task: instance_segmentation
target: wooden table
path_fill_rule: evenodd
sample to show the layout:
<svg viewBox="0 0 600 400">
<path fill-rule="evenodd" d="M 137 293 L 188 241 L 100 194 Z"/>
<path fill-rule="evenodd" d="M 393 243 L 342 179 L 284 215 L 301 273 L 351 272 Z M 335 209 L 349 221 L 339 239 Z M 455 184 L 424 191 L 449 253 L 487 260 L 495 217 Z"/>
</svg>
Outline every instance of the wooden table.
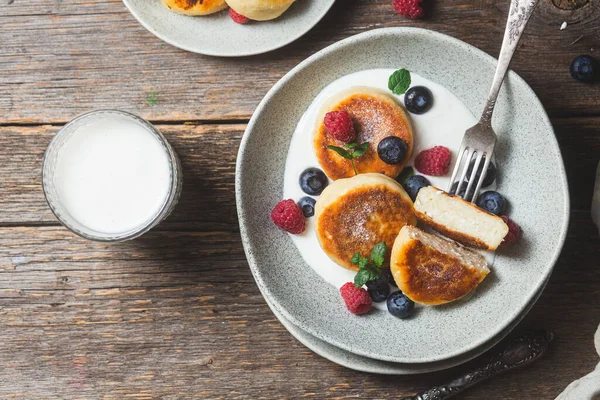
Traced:
<svg viewBox="0 0 600 400">
<path fill-rule="evenodd" d="M 234 194 L 235 158 L 244 127 L 260 99 L 281 76 L 306 57 L 340 39 L 375 28 L 390 26 L 414 26 L 436 30 L 458 38 L 497 56 L 508 8 L 508 0 L 473 0 L 429 1 L 430 17 L 416 22 L 396 16 L 389 0 L 339 0 L 322 22 L 303 38 L 281 50 L 250 58 L 220 59 L 184 52 L 161 42 L 141 27 L 118 0 L 0 0 L 0 301 L 0 398 L 115 399 L 137 398 L 262 399 L 304 398 L 315 399 L 388 399 L 410 394 L 462 372 L 467 366 L 433 374 L 408 377 L 385 377 L 350 371 L 317 356 L 293 339 L 270 312 L 251 277 L 240 241 Z M 600 320 L 600 245 L 589 214 L 595 166 L 600 157 L 600 85 L 583 85 L 572 80 L 567 71 L 572 58 L 585 52 L 600 57 L 600 0 L 542 0 L 512 66 L 536 91 L 550 115 L 565 158 L 572 199 L 571 222 L 566 245 L 545 293 L 517 330 L 533 327 L 553 330 L 557 337 L 546 358 L 534 365 L 483 384 L 462 395 L 462 399 L 552 399 L 571 381 L 590 371 L 598 361 L 591 338 Z M 101 244 L 82 240 L 61 227 L 46 206 L 40 184 L 40 167 L 44 150 L 59 127 L 83 111 L 112 107 L 136 113 L 155 123 L 175 147 L 183 163 L 185 182 L 180 204 L 167 222 L 138 240 L 121 244 Z M 563 21 L 570 22 L 566 30 L 558 30 Z"/>
</svg>

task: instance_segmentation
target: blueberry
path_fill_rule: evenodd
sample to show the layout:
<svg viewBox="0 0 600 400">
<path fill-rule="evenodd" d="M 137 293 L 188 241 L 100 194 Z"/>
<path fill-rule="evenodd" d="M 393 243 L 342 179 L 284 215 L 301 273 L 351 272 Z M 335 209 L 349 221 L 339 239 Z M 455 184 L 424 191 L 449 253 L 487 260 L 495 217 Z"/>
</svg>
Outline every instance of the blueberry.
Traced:
<svg viewBox="0 0 600 400">
<path fill-rule="evenodd" d="M 414 308 L 415 303 L 407 297 L 400 291 L 389 294 L 387 301 L 387 306 L 388 310 L 393 316 L 404 319 L 410 316 Z"/>
<path fill-rule="evenodd" d="M 429 186 L 432 184 L 424 177 L 419 175 L 415 175 L 408 179 L 403 185 L 404 188 L 409 195 L 413 201 L 415 201 L 419 191 L 423 187 Z"/>
<path fill-rule="evenodd" d="M 457 195 L 456 191 L 458 184 L 458 182 L 455 182 L 452 186 L 450 192 L 463 198 L 465 198 L 465 194 L 468 184 L 468 182 L 464 182 L 459 193 Z M 473 187 L 472 187 L 470 193 L 469 191 L 470 196 L 468 197 L 472 197 L 475 188 Z"/>
<path fill-rule="evenodd" d="M 307 218 L 314 216 L 314 208 L 316 201 L 315 199 L 307 196 L 302 198 L 298 201 L 298 204 L 301 208 L 304 216 Z"/>
<path fill-rule="evenodd" d="M 481 187 L 487 187 L 491 185 L 495 181 L 496 177 L 496 167 L 493 162 L 490 162 L 484 179 Z M 475 184 L 477 183 L 480 178 L 481 174 L 484 164 L 485 159 L 484 157 L 480 163 L 480 167 L 476 175 Z M 467 181 L 469 176 L 470 177 L 474 167 L 475 161 L 474 159 L 470 164 L 467 173 Z"/>
<path fill-rule="evenodd" d="M 595 80 L 596 76 L 599 66 L 595 59 L 588 55 L 580 55 L 573 60 L 570 67 L 570 73 L 573 78 L 579 81 L 584 82 L 592 82 Z"/>
<path fill-rule="evenodd" d="M 390 136 L 383 139 L 379 142 L 377 150 L 379 156 L 381 160 L 387 164 L 397 164 L 402 162 L 405 158 L 408 149 L 406 143 L 401 139 L 394 136 Z"/>
<path fill-rule="evenodd" d="M 317 168 L 308 168 L 300 174 L 299 182 L 301 189 L 306 193 L 310 195 L 320 195 L 327 186 L 328 184 L 328 179 L 324 172 Z"/>
<path fill-rule="evenodd" d="M 395 287 L 397 287 L 397 285 L 389 268 L 385 268 L 382 273 L 386 275 L 389 284 Z"/>
<path fill-rule="evenodd" d="M 406 93 L 404 99 L 406 109 L 410 112 L 414 114 L 422 114 L 430 110 L 433 104 L 433 96 L 430 90 L 423 86 L 414 86 L 409 89 Z"/>
<path fill-rule="evenodd" d="M 476 203 L 479 207 L 493 214 L 498 215 L 504 214 L 506 207 L 507 203 L 506 199 L 502 195 L 497 192 L 493 191 L 486 191 L 479 196 Z"/>
<path fill-rule="evenodd" d="M 388 282 L 388 276 L 383 272 L 378 280 L 373 280 L 366 283 L 367 289 L 369 294 L 371 298 L 374 302 L 380 302 L 385 301 L 390 293 L 390 288 Z"/>
</svg>

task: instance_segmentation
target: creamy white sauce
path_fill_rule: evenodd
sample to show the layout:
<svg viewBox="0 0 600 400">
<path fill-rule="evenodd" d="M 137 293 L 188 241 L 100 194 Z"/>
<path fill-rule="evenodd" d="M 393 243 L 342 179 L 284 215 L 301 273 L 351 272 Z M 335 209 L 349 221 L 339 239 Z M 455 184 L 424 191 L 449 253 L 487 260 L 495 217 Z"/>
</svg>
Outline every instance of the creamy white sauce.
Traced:
<svg viewBox="0 0 600 400">
<path fill-rule="evenodd" d="M 138 122 L 126 116 L 109 115 L 78 128 L 67 140 L 59 151 L 53 179 L 58 195 L 59 201 L 73 219 L 89 229 L 104 234 L 119 234 L 127 232 L 146 224 L 157 213 L 164 203 L 168 195 L 170 184 L 170 164 L 167 153 L 155 136 Z"/>
<path fill-rule="evenodd" d="M 367 86 L 381 89 L 394 96 L 387 87 L 388 78 L 394 72 L 392 68 L 361 71 L 338 79 L 322 90 L 301 118 L 293 135 L 287 157 L 284 181 L 284 198 L 298 200 L 306 195 L 301 189 L 298 183 L 299 176 L 307 167 L 320 167 L 313 146 L 313 135 L 318 122 L 319 111 L 330 98 L 341 92 L 357 86 Z M 414 130 L 414 150 L 407 166 L 412 166 L 415 158 L 421 151 L 440 145 L 450 149 L 453 157 L 450 169 L 452 171 L 457 152 L 465 131 L 476 123 L 476 119 L 462 102 L 444 87 L 411 72 L 412 81 L 411 86 L 425 86 L 431 90 L 434 100 L 432 108 L 423 115 L 410 114 Z M 312 217 L 307 222 L 307 229 L 303 234 L 290 236 L 304 259 L 324 280 L 338 288 L 347 282 L 353 281 L 356 272 L 347 270 L 333 262 L 320 247 L 314 231 Z M 431 184 L 445 190 L 450 180 L 449 174 L 443 177 L 427 177 Z M 494 254 L 486 251 L 489 266 L 493 264 Z M 404 95 L 395 97 L 404 105 Z M 379 308 L 385 308 L 385 302 L 375 305 Z"/>
</svg>

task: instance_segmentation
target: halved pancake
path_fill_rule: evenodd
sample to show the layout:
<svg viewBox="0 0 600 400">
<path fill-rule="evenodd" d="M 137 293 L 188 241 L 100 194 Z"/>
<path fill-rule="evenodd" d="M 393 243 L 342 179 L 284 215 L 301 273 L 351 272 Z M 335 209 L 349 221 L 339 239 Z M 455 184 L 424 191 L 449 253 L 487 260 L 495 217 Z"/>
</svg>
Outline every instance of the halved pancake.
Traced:
<svg viewBox="0 0 600 400">
<path fill-rule="evenodd" d="M 271 20 L 280 16 L 293 4 L 295 0 L 226 0 L 230 7 L 238 13 L 252 20 L 261 21 Z"/>
<path fill-rule="evenodd" d="M 395 281 L 402 292 L 408 297 L 415 302 L 428 305 L 437 305 L 455 301 L 472 291 L 490 273 L 484 256 L 461 246 L 454 242 L 426 232 L 412 226 L 404 226 L 396 239 L 392 251 L 390 265 L 391 271 Z"/>
<path fill-rule="evenodd" d="M 442 234 L 467 246 L 483 249 L 494 250 L 501 244 L 509 229 L 507 225 L 501 218 L 482 209 L 458 196 L 451 195 L 432 186 L 420 189 L 414 204 L 416 213 L 419 220 Z"/>
<path fill-rule="evenodd" d="M 193 16 L 198 16 L 212 14 L 227 8 L 227 4 L 225 0 L 161 0 L 161 2 L 171 10 L 178 13 Z"/>
<path fill-rule="evenodd" d="M 315 217 L 314 221 L 316 234 L 322 248 L 331 259 L 342 267 L 352 270 L 359 269 L 349 261 L 355 253 L 359 252 L 364 257 L 368 257 L 373 247 L 380 242 L 385 242 L 388 247 L 388 255 L 396 237 L 403 226 L 416 224 L 416 220 L 411 199 L 401 186 L 394 180 L 382 174 L 369 173 L 335 181 L 326 188 L 320 196 L 315 205 Z"/>
<path fill-rule="evenodd" d="M 314 146 L 317 158 L 326 175 L 333 180 L 355 176 L 350 162 L 331 150 L 327 149 L 327 145 L 342 147 L 343 143 L 332 137 L 328 134 L 323 122 L 326 112 L 346 110 L 353 119 L 358 143 L 369 142 L 369 147 L 365 155 L 355 160 L 356 170 L 360 173 L 380 173 L 393 178 L 397 177 L 410 157 L 413 147 L 413 131 L 409 118 L 400 103 L 390 95 L 378 89 L 367 87 L 355 87 L 339 94 L 326 103 L 319 114 L 316 130 L 314 136 Z M 377 154 L 377 147 L 380 141 L 389 136 L 395 136 L 401 138 L 407 145 L 407 153 L 405 159 L 402 163 L 391 165 L 384 163 Z"/>
</svg>

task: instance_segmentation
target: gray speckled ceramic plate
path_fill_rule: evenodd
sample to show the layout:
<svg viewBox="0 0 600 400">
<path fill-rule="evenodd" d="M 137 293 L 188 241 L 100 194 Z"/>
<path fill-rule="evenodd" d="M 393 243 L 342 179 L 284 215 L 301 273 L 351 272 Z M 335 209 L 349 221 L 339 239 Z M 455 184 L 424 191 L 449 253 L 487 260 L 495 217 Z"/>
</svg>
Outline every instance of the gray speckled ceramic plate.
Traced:
<svg viewBox="0 0 600 400">
<path fill-rule="evenodd" d="M 268 93 L 258 107 L 249 124 L 240 147 L 236 175 L 236 196 L 242 238 L 248 260 L 257 283 L 274 308 L 290 322 L 319 339 L 347 351 L 370 358 L 401 363 L 423 363 L 449 359 L 477 348 L 507 328 L 528 306 L 549 276 L 564 243 L 569 215 L 569 201 L 565 170 L 552 127 L 540 102 L 526 83 L 513 72 L 509 73 L 497 103 L 494 124 L 499 139 L 495 157 L 500 170 L 499 189 L 511 202 L 510 216 L 520 224 L 525 234 L 516 247 L 497 256 L 492 273 L 468 300 L 437 307 L 427 307 L 409 320 L 395 319 L 385 312 L 375 312 L 359 317 L 349 315 L 336 288 L 326 283 L 304 262 L 288 235 L 275 227 L 268 218 L 272 207 L 281 200 L 285 162 L 291 136 L 299 119 L 320 90 L 335 79 L 356 71 L 375 68 L 407 68 L 448 88 L 476 115 L 480 113 L 493 75 L 496 61 L 485 53 L 459 40 L 431 31 L 407 28 L 390 28 L 370 31 L 339 42 L 310 57 L 284 76 Z"/>
<path fill-rule="evenodd" d="M 462 364 L 475 358 L 492 348 L 508 335 L 518 324 L 532 307 L 543 292 L 543 288 L 536 294 L 535 299 L 508 328 L 478 348 L 450 359 L 427 363 L 416 363 L 412 364 L 388 362 L 360 356 L 336 347 L 313 336 L 292 324 L 281 315 L 267 302 L 273 313 L 294 338 L 318 355 L 344 367 L 363 372 L 390 375 L 408 375 L 432 372 L 450 368 Z"/>
<path fill-rule="evenodd" d="M 273 21 L 255 22 L 244 25 L 240 25 L 233 22 L 226 11 L 217 13 L 207 16 L 193 17 L 181 15 L 171 11 L 162 4 L 160 0 L 122 0 L 132 14 L 148 31 L 169 44 L 188 51 L 208 55 L 228 57 L 246 56 L 264 53 L 285 46 L 302 36 L 321 20 L 336 0 L 298 0 L 279 18 Z"/>
</svg>

